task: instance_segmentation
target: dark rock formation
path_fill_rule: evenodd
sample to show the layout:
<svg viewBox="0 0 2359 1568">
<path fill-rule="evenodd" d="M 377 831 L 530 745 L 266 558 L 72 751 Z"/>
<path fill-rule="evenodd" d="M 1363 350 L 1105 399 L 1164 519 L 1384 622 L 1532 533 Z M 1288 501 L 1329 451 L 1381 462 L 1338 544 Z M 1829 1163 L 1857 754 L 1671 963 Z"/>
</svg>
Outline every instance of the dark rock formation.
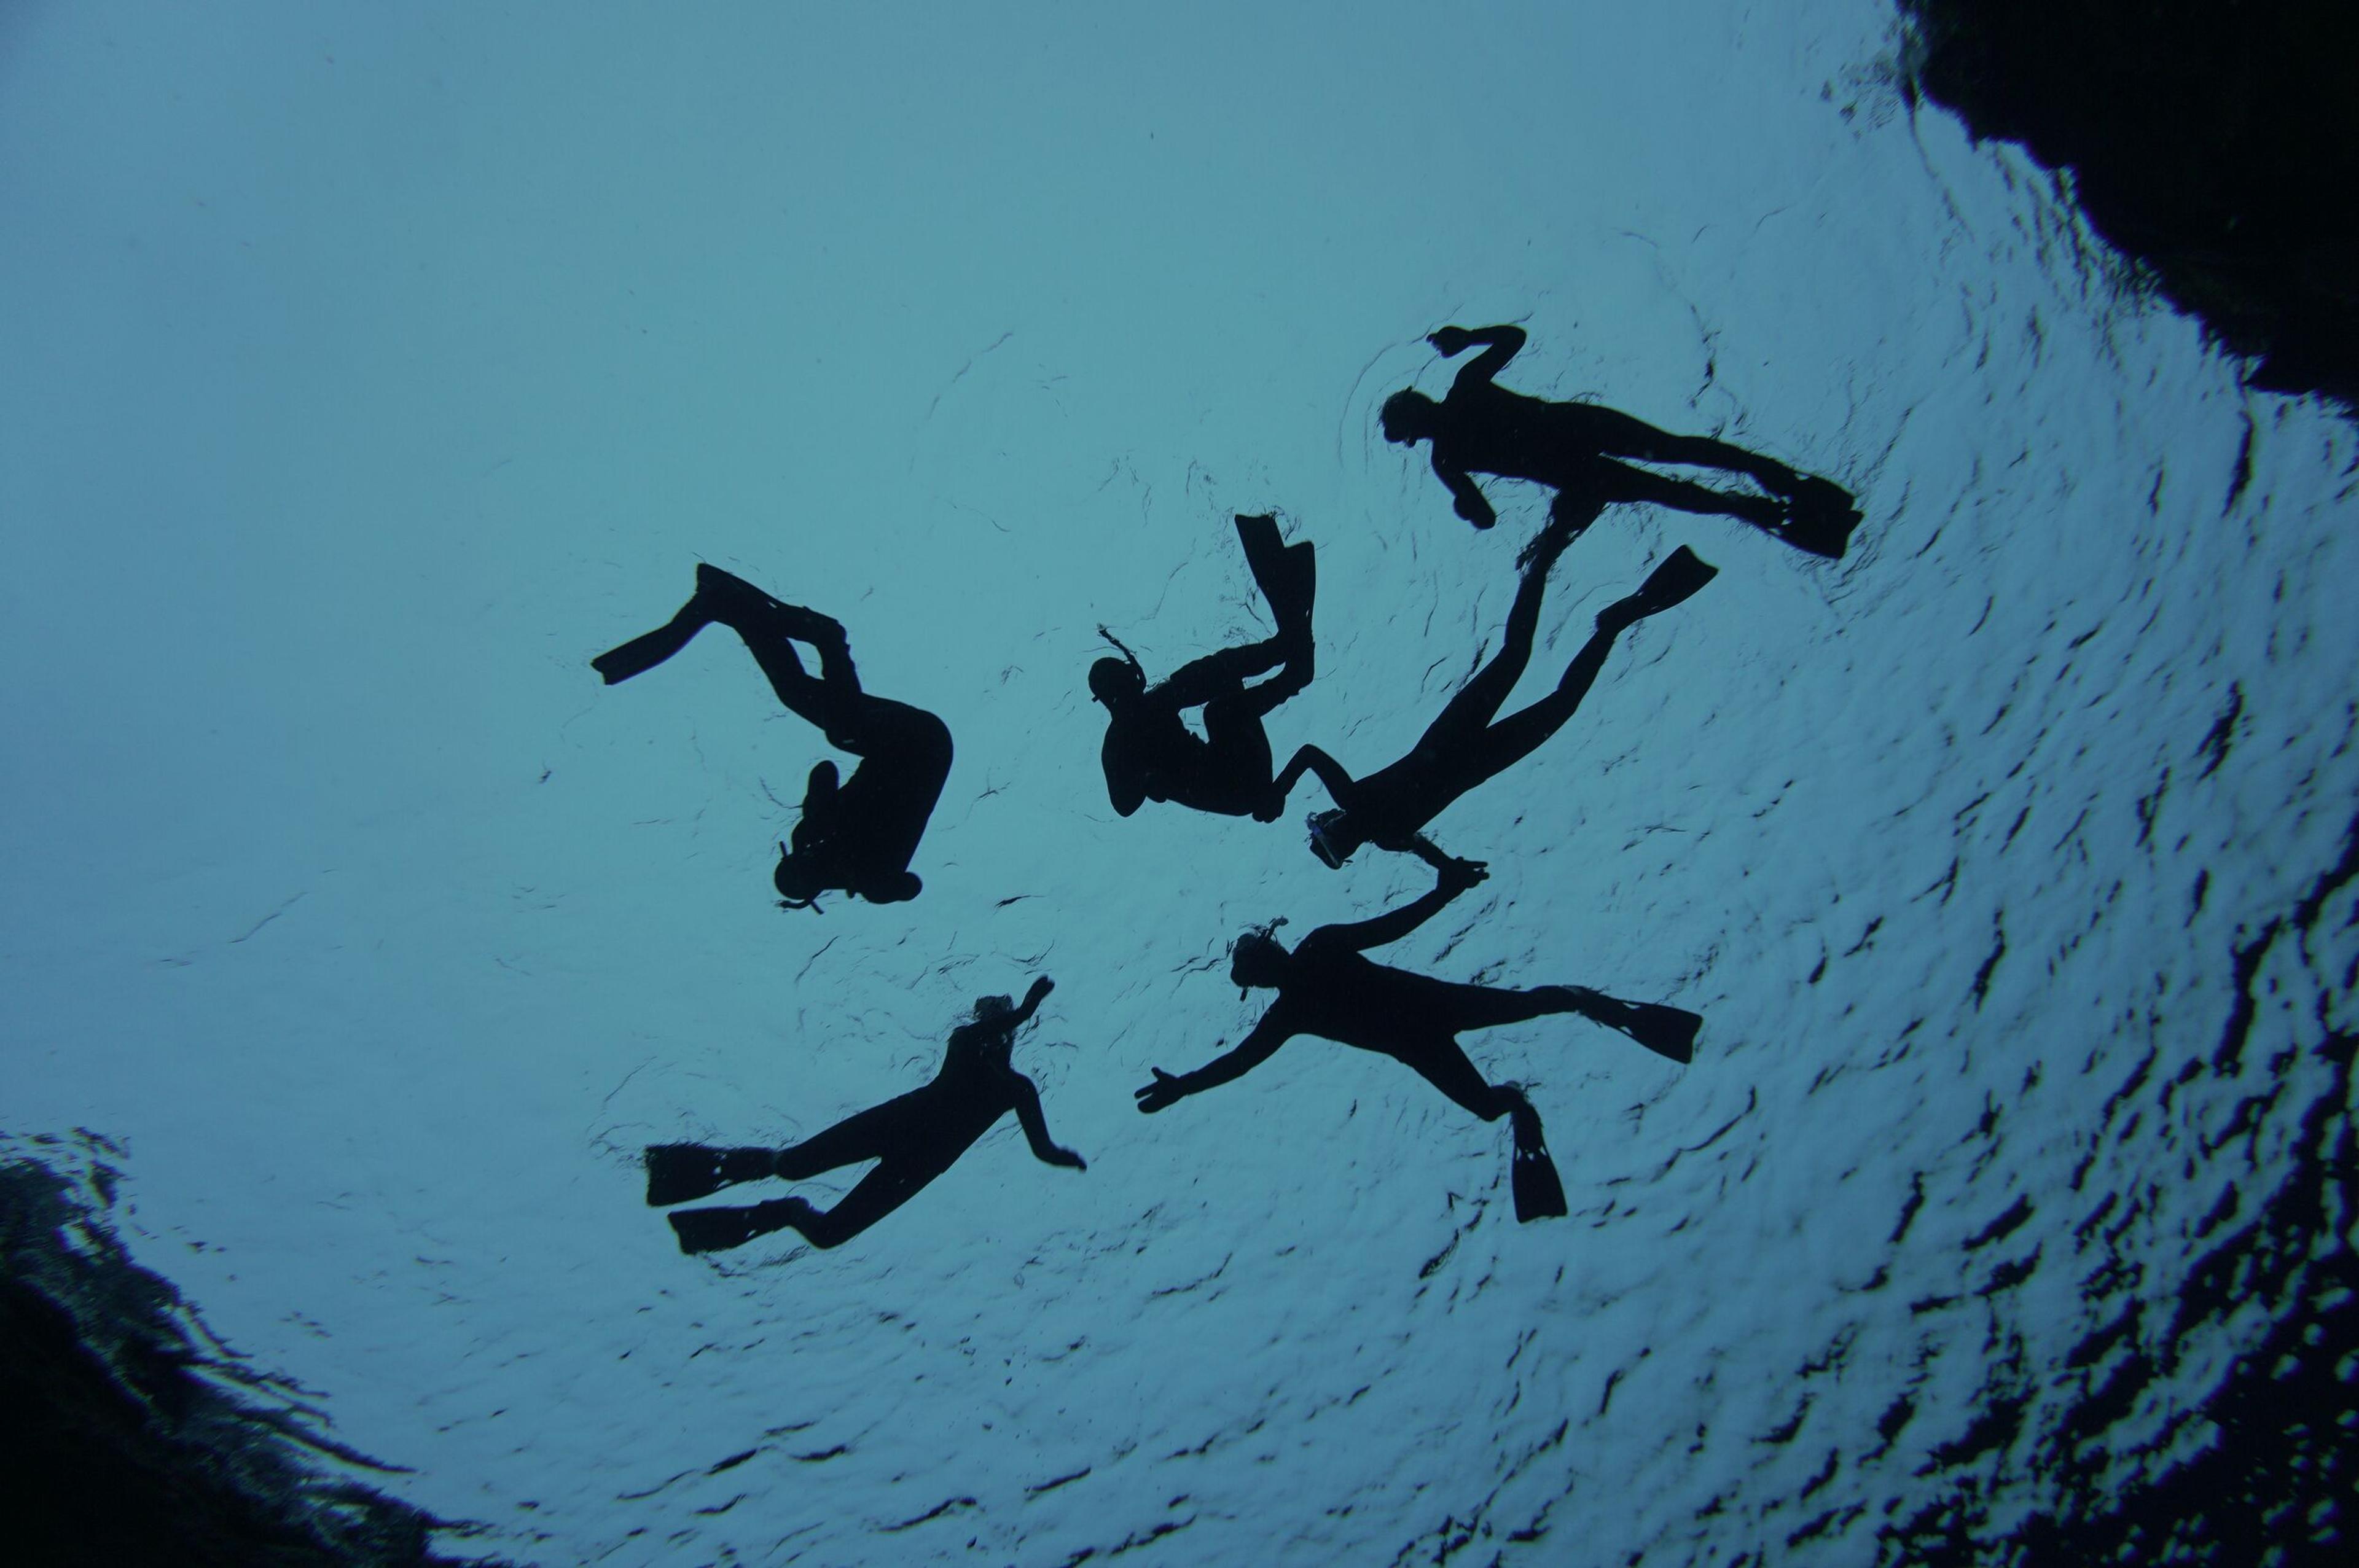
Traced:
<svg viewBox="0 0 2359 1568">
<path fill-rule="evenodd" d="M 432 1553 L 429 1540 L 443 1521 L 328 1468 L 325 1459 L 382 1472 L 390 1469 L 319 1436 L 288 1403 L 286 1385 L 237 1365 L 211 1337 L 168 1281 L 132 1261 L 103 1217 L 115 1177 L 106 1140 L 84 1132 L 77 1145 L 42 1137 L 0 1150 L 0 1482 L 7 1561 L 25 1564 L 220 1565 L 223 1568 L 378 1568 L 456 1562 Z"/>
<path fill-rule="evenodd" d="M 2072 192 L 2096 231 L 2143 266 L 2163 295 L 2201 320 L 2223 346 L 2251 360 L 2250 384 L 2282 393 L 2323 393 L 2359 411 L 2359 10 L 2347 0 L 1898 0 L 1912 27 L 1908 86 L 1958 113 L 1975 137 L 2017 140 L 2049 168 L 2071 170 Z"/>
</svg>

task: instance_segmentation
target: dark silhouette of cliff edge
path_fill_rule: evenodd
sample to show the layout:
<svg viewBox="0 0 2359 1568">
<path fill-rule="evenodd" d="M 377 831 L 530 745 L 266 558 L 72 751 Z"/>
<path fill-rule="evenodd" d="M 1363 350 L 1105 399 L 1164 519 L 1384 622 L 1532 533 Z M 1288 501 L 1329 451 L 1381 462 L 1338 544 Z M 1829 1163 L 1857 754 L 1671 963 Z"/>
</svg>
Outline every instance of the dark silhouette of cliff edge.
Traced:
<svg viewBox="0 0 2359 1568">
<path fill-rule="evenodd" d="M 1974 136 L 2017 141 L 2049 168 L 2071 170 L 2072 192 L 2095 230 L 2142 265 L 2163 296 L 2201 320 L 2223 347 L 2248 359 L 2247 382 L 2267 391 L 2322 394 L 2359 414 L 2359 5 L 2332 0 L 1898 0 L 1911 30 L 1906 87 L 1958 113 Z"/>
<path fill-rule="evenodd" d="M 212 1337 L 169 1281 L 132 1261 L 104 1218 L 116 1173 L 52 1138 L 38 1138 L 45 1157 L 0 1144 L 0 1509 L 7 1520 L 6 1561 L 33 1566 L 103 1563 L 130 1568 L 409 1568 L 455 1563 L 433 1552 L 433 1535 L 455 1528 L 327 1465 L 391 1470 L 319 1434 L 314 1415 L 288 1398 L 294 1386 L 244 1366 Z M 103 1138 L 85 1133 L 83 1154 L 114 1152 Z"/>
</svg>

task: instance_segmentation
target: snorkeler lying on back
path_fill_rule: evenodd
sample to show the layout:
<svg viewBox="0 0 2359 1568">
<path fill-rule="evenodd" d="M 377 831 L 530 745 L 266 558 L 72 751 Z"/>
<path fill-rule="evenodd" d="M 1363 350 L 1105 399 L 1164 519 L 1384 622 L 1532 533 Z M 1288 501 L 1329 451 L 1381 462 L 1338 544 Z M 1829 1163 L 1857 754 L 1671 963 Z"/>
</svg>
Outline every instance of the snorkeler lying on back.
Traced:
<svg viewBox="0 0 2359 1568">
<path fill-rule="evenodd" d="M 1684 1065 L 1701 1021 L 1693 1013 L 1663 1005 L 1625 1002 L 1582 987 L 1554 986 L 1513 989 L 1451 983 L 1376 964 L 1364 951 L 1404 938 L 1488 873 L 1479 862 L 1440 859 L 1435 889 L 1409 903 L 1368 921 L 1319 927 L 1288 952 L 1266 928 L 1246 933 L 1233 945 L 1231 976 L 1241 988 L 1276 989 L 1277 1000 L 1236 1046 L 1191 1073 L 1175 1076 L 1158 1068 L 1135 1096 L 1142 1112 L 1158 1113 L 1182 1098 L 1232 1081 L 1269 1058 L 1288 1038 L 1313 1035 L 1390 1056 L 1417 1072 L 1450 1099 L 1486 1122 L 1509 1117 L 1514 1136 L 1512 1186 L 1519 1220 L 1566 1213 L 1560 1183 L 1548 1156 L 1540 1119 L 1519 1087 L 1486 1083 L 1456 1040 L 1459 1033 L 1571 1012 L 1623 1033 L 1657 1054 Z"/>
<path fill-rule="evenodd" d="M 1607 504 L 1647 502 L 1687 512 L 1734 516 L 1807 553 L 1841 559 L 1859 516 L 1849 493 L 1826 480 L 1802 475 L 1782 463 L 1715 438 L 1674 435 L 1604 406 L 1540 399 L 1501 388 L 1494 379 L 1527 341 L 1521 327 L 1503 325 L 1473 330 L 1444 326 L 1428 339 L 1446 357 L 1482 344 L 1484 351 L 1459 371 L 1448 394 L 1438 402 L 1410 388 L 1397 393 L 1383 405 L 1381 421 L 1386 438 L 1400 445 L 1430 440 L 1432 470 L 1452 493 L 1456 514 L 1480 529 L 1493 526 L 1496 514 L 1471 475 L 1478 473 L 1533 481 L 1558 490 L 1550 516 L 1583 529 Z M 1662 464 L 1716 468 L 1747 475 L 1769 495 L 1716 490 L 1636 468 L 1619 459 Z"/>
<path fill-rule="evenodd" d="M 1438 861 L 1440 852 L 1421 835 L 1424 827 L 1462 795 L 1535 751 L 1571 718 L 1591 687 L 1618 634 L 1642 619 L 1683 602 L 1717 574 L 1683 546 L 1668 557 L 1636 592 L 1598 612 L 1594 633 L 1575 655 L 1554 690 L 1505 719 L 1495 718 L 1524 671 L 1531 654 L 1547 576 L 1576 530 L 1554 520 L 1533 542 L 1509 615 L 1503 649 L 1454 696 L 1406 757 L 1356 780 L 1322 749 L 1305 744 L 1281 772 L 1256 816 L 1275 821 L 1304 771 L 1317 774 L 1337 806 L 1311 817 L 1313 852 L 1334 869 L 1366 843 Z"/>
<path fill-rule="evenodd" d="M 971 1021 L 952 1030 L 937 1076 L 922 1087 L 858 1113 L 788 1149 L 669 1144 L 647 1149 L 647 1204 L 663 1206 L 710 1195 L 724 1186 L 777 1176 L 799 1181 L 837 1167 L 874 1160 L 879 1162 L 833 1208 L 822 1212 L 798 1196 L 753 1205 L 679 1211 L 668 1217 L 684 1254 L 726 1249 L 782 1228 L 793 1228 L 817 1248 L 834 1248 L 882 1219 L 941 1174 L 1006 1113 L 1013 1110 L 1035 1155 L 1046 1163 L 1085 1170 L 1083 1158 L 1049 1139 L 1036 1086 L 1010 1065 L 1014 1036 L 1054 987 L 1046 976 L 1035 979 L 1019 1007 L 1002 995 L 979 998 Z"/>
<path fill-rule="evenodd" d="M 842 625 L 818 611 L 784 603 L 717 567 L 699 564 L 695 593 L 669 622 L 592 660 L 608 685 L 619 684 L 673 657 L 706 625 L 722 624 L 738 633 L 785 707 L 821 730 L 831 745 L 863 759 L 849 780 L 841 780 L 834 762 L 823 760 L 812 768 L 790 846 L 782 842 L 773 881 L 782 901 L 790 907 L 815 907 L 818 893 L 833 888 L 878 903 L 913 899 L 923 884 L 908 868 L 948 775 L 953 752 L 949 730 L 937 716 L 862 690 Z M 821 674 L 812 676 L 794 651 L 797 639 L 817 648 Z"/>
</svg>

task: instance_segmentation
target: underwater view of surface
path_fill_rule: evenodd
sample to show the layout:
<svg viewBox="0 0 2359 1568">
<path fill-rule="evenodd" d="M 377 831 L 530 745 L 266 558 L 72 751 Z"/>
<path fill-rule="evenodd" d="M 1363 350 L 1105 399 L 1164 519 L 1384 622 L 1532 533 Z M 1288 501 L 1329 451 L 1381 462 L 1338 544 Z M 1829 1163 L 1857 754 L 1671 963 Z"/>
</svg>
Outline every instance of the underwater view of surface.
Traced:
<svg viewBox="0 0 2359 1568">
<path fill-rule="evenodd" d="M 283 1379 L 383 1487 L 456 1525 L 440 1550 L 521 1563 L 1853 1563 L 2003 1560 L 2202 1476 L 2281 1542 L 2332 1542 L 2334 1506 L 2270 1514 L 2216 1391 L 2279 1385 L 2322 1412 L 2272 1459 L 2349 1444 L 2354 1377 L 2349 1111 L 2359 872 L 2354 427 L 2319 403 L 2249 392 L 2188 320 L 2143 301 L 2041 170 L 1902 91 L 1886 4 L 1647 6 L 16 5 L 0 16 L 0 651 L 9 665 L 1 1130 L 59 1168 L 103 1159 L 114 1227 L 242 1359 Z M 1311 744 L 1359 779 L 1406 755 L 1506 639 L 1528 546 L 1554 551 L 1516 710 L 1549 694 L 1598 620 L 1684 547 L 1718 574 L 1619 634 L 1575 713 L 1423 824 L 1435 853 L 1315 854 L 1303 818 L 1336 804 L 1313 773 L 1271 822 L 1111 789 L 1091 667 L 1127 648 L 1152 679 L 1219 650 L 1282 641 L 1239 516 L 1316 553 L 1315 674 L 1261 717 L 1276 762 Z M 1299 1034 L 1246 1075 L 1143 1116 L 1139 1091 L 1236 1048 L 1273 1003 L 1233 987 L 1231 944 L 1264 926 L 1283 945 L 1408 906 L 1429 916 L 1369 956 L 1404 972 L 1498 989 L 1578 987 L 1701 1016 L 1684 1064 L 1568 1005 L 1463 1033 L 1472 1066 L 1541 1120 L 1568 1213 L 1517 1221 L 1525 1111 L 1474 1114 L 1418 1058 Z M 1038 1089 L 1043 1140 L 1006 1115 L 932 1184 L 837 1246 L 782 1229 L 690 1255 L 647 1197 L 651 1145 L 787 1148 L 925 1085 L 982 997 L 1017 997 L 1054 979 L 1006 1060 Z M 940 717 L 953 752 L 894 897 L 779 898 L 814 763 L 863 762 L 857 725 L 788 712 L 747 645 L 789 621 L 815 689 L 831 633 L 752 596 L 657 667 L 609 687 L 591 665 L 689 602 L 702 563 L 840 624 L 863 690 Z M 1470 463 L 1496 525 L 1470 527 L 1429 446 L 1386 439 L 1386 402 L 1409 387 L 1439 400 L 1503 324 L 1526 335 L 1496 384 L 1756 454 L 1761 473 L 1651 467 L 1745 498 L 1735 516 L 1603 495 L 1593 526 L 1550 533 L 1551 490 Z M 1783 473 L 1855 497 L 1849 547 L 1813 553 L 1767 527 Z M 836 1203 L 857 1164 L 720 1201 Z"/>
</svg>

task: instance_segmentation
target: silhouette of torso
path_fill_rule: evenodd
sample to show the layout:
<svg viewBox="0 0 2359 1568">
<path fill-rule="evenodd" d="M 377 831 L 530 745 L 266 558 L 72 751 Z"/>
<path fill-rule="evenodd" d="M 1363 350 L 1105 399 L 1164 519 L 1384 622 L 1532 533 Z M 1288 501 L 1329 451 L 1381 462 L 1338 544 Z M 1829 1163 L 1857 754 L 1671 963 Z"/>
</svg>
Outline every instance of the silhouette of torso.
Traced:
<svg viewBox="0 0 2359 1568">
<path fill-rule="evenodd" d="M 933 714 L 909 705 L 863 693 L 857 730 L 828 730 L 830 743 L 864 759 L 816 812 L 809 802 L 791 840 L 799 853 L 823 844 L 856 886 L 861 877 L 907 871 L 937 803 L 952 762 L 952 741 L 946 725 Z"/>
<path fill-rule="evenodd" d="M 1262 1026 L 1292 1034 L 1309 1034 L 1389 1055 L 1403 1046 L 1456 1033 L 1462 1025 L 1460 998 L 1473 988 L 1377 964 L 1360 952 L 1314 931 L 1296 947 L 1278 999 L 1266 1013 Z"/>
<path fill-rule="evenodd" d="M 951 1033 L 937 1076 L 926 1085 L 886 1104 L 898 1114 L 893 1120 L 904 1130 L 886 1157 L 947 1166 L 1016 1105 L 1016 1087 L 1024 1081 L 1007 1063 L 1006 1039 L 1012 1026 L 984 1022 L 963 1024 Z"/>
<path fill-rule="evenodd" d="M 1151 801 L 1173 802 L 1200 810 L 1244 815 L 1259 801 L 1236 765 L 1226 762 L 1218 745 L 1194 733 L 1182 719 L 1182 705 L 1173 700 L 1166 683 L 1158 683 L 1112 712 L 1101 758 L 1110 784 L 1128 783 Z M 1205 704 L 1208 730 L 1216 722 L 1212 704 Z M 1261 766 L 1262 782 L 1266 782 L 1266 760 Z"/>
<path fill-rule="evenodd" d="M 1461 377 L 1442 401 L 1449 423 L 1432 437 L 1432 456 L 1436 467 L 1531 481 L 1560 488 L 1576 487 L 1608 471 L 1582 405 L 1555 402 L 1507 391 L 1487 379 Z"/>
</svg>

